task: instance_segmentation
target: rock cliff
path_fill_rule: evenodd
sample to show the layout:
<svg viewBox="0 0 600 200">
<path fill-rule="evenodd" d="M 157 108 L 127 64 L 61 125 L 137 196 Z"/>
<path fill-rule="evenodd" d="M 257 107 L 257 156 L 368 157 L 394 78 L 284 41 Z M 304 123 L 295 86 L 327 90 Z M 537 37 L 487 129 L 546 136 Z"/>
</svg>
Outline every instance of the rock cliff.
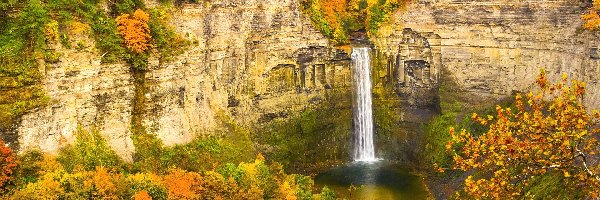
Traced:
<svg viewBox="0 0 600 200">
<path fill-rule="evenodd" d="M 351 74 L 348 53 L 335 48 L 311 25 L 310 21 L 300 10 L 298 0 L 214 0 L 209 3 L 186 4 L 176 10 L 171 21 L 177 32 L 193 42 L 191 47 L 172 61 L 163 63 L 151 57 L 148 71 L 140 77 L 135 77 L 126 64 L 100 64 L 101 53 L 90 45 L 78 50 L 59 50 L 63 55 L 58 63 L 50 64 L 45 71 L 44 85 L 51 100 L 49 105 L 24 115 L 14 129 L 5 135 L 18 135 L 18 140 L 11 141 L 22 150 L 36 147 L 51 153 L 74 139 L 73 132 L 80 126 L 86 129 L 95 128 L 107 138 L 110 145 L 124 158 L 130 159 L 134 148 L 131 138 L 133 119 L 137 117 L 149 133 L 155 134 L 167 145 L 185 143 L 200 135 L 224 134 L 222 125 L 231 121 L 249 127 L 261 126 L 279 118 L 289 117 L 332 100 L 336 95 L 350 101 Z M 372 40 L 376 47 L 373 74 L 375 101 L 376 119 L 391 125 L 409 121 L 406 130 L 401 133 L 395 132 L 396 127 L 378 126 L 380 137 L 386 140 L 396 138 L 417 137 L 412 129 L 419 129 L 418 123 L 431 114 L 408 109 L 406 105 L 417 107 L 434 108 L 438 102 L 437 90 L 442 77 L 450 78 L 459 86 L 458 90 L 471 100 L 483 101 L 509 95 L 514 91 L 523 91 L 530 88 L 540 68 L 545 67 L 554 79 L 565 73 L 588 82 L 588 94 L 584 102 L 594 108 L 600 108 L 600 57 L 597 36 L 581 30 L 579 16 L 588 4 L 584 0 L 560 0 L 416 0 L 404 10 L 399 10 Z M 402 151 L 414 151 L 407 139 Z M 146 5 L 157 6 L 158 2 L 148 1 Z M 384 148 L 398 148 L 393 143 Z M 135 106 L 136 102 L 143 102 L 143 106 Z M 398 99 L 409 104 L 397 103 Z"/>
<path fill-rule="evenodd" d="M 460 87 L 456 89 L 470 100 L 483 101 L 509 95 L 514 91 L 525 91 L 533 87 L 533 83 L 541 68 L 545 68 L 551 78 L 559 79 L 561 74 L 566 73 L 572 78 L 586 81 L 588 85 L 588 93 L 584 102 L 591 108 L 600 108 L 600 69 L 598 51 L 599 40 L 597 35 L 582 30 L 580 16 L 590 4 L 585 0 L 489 0 L 467 1 L 463 0 L 416 0 L 405 9 L 397 12 L 388 23 L 383 26 L 374 42 L 382 54 L 389 58 L 392 71 L 411 72 L 416 61 L 432 67 L 427 77 L 432 77 L 434 81 L 440 73 L 452 80 Z M 400 74 L 395 82 L 402 87 L 408 78 L 418 80 L 422 75 L 416 74 L 407 76 Z"/>
<path fill-rule="evenodd" d="M 132 115 L 139 116 L 147 131 L 156 135 L 167 145 L 185 143 L 199 135 L 220 133 L 221 124 L 232 120 L 239 124 L 250 126 L 268 122 L 275 118 L 288 116 L 326 100 L 325 94 L 339 91 L 344 94 L 349 91 L 351 80 L 348 54 L 328 46 L 328 40 L 315 30 L 299 9 L 299 2 L 295 0 L 251 0 L 247 1 L 227 0 L 217 0 L 207 4 L 185 4 L 173 14 L 172 23 L 178 32 L 194 43 L 185 53 L 176 57 L 173 62 L 161 63 L 156 59 L 150 59 L 149 68 L 140 85 L 126 64 L 103 65 L 99 61 L 101 54 L 92 45 L 82 50 L 64 50 L 59 62 L 50 66 L 45 73 L 44 84 L 52 101 L 47 107 L 41 108 L 23 116 L 15 131 L 19 136 L 18 142 L 21 150 L 37 147 L 44 151 L 53 152 L 74 139 L 73 134 L 79 125 L 86 129 L 95 128 L 108 139 L 109 144 L 124 158 L 130 159 L 134 149 L 131 137 Z M 133 103 L 141 98 L 144 105 L 135 110 Z M 156 2 L 149 1 L 146 5 L 157 6 Z"/>
</svg>

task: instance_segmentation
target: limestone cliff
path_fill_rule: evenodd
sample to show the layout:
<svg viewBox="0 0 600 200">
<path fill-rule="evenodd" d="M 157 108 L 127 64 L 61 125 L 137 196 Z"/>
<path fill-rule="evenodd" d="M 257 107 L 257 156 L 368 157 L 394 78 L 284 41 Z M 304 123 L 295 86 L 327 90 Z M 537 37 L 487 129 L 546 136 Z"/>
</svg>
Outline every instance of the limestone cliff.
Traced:
<svg viewBox="0 0 600 200">
<path fill-rule="evenodd" d="M 584 102 L 592 108 L 600 108 L 600 65 L 598 53 L 598 35 L 582 30 L 580 16 L 590 4 L 587 0 L 480 0 L 476 1 L 454 0 L 416 0 L 405 9 L 397 12 L 388 23 L 382 27 L 379 35 L 373 41 L 379 49 L 389 60 L 391 71 L 404 72 L 412 71 L 415 62 L 421 62 L 425 66 L 432 66 L 425 76 L 435 81 L 440 73 L 456 82 L 467 99 L 478 101 L 510 95 L 514 91 L 525 91 L 532 87 L 533 83 L 541 68 L 545 68 L 551 78 L 558 79 L 564 72 L 572 78 L 586 81 L 588 85 L 588 92 Z M 409 79 L 418 79 L 424 75 L 406 75 L 400 74 L 394 77 L 397 84 L 402 85 Z"/>
<path fill-rule="evenodd" d="M 51 64 L 45 70 L 44 84 L 51 101 L 49 105 L 26 114 L 8 135 L 18 135 L 18 146 L 22 150 L 38 147 L 45 151 L 54 152 L 60 147 L 73 140 L 73 133 L 79 125 L 85 128 L 95 128 L 107 138 L 109 143 L 123 157 L 129 160 L 134 149 L 131 139 L 131 127 L 134 116 L 139 117 L 149 133 L 155 134 L 167 145 L 187 142 L 199 135 L 223 134 L 222 123 L 230 121 L 249 127 L 260 126 L 278 118 L 286 118 L 331 100 L 332 96 L 350 94 L 351 72 L 347 53 L 332 47 L 323 35 L 315 30 L 308 19 L 300 10 L 298 0 L 212 0 L 211 3 L 183 4 L 173 15 L 171 22 L 177 32 L 193 42 L 190 48 L 171 62 L 160 63 L 156 58 L 150 58 L 149 69 L 144 75 L 142 85 L 126 64 L 100 64 L 100 58 L 103 53 L 88 45 L 78 50 L 56 49 L 63 54 L 58 63 Z M 600 108 L 600 59 L 597 36 L 578 29 L 581 25 L 579 17 L 587 5 L 586 1 L 558 0 L 416 0 L 405 9 L 397 12 L 372 41 L 376 47 L 373 73 L 375 109 L 377 128 L 380 139 L 397 142 L 379 146 L 389 149 L 399 148 L 403 151 L 414 151 L 412 140 L 396 139 L 420 137 L 416 131 L 439 102 L 437 91 L 442 77 L 449 77 L 457 83 L 459 90 L 472 100 L 485 100 L 509 95 L 514 91 L 523 91 L 529 89 L 540 68 L 545 67 L 556 79 L 562 72 L 589 83 L 585 103 L 594 108 Z M 141 99 L 144 106 L 135 108 L 134 103 Z M 428 112 L 410 109 L 411 107 L 428 108 Z M 149 6 L 159 5 L 154 1 L 146 1 Z"/>
<path fill-rule="evenodd" d="M 92 45 L 82 50 L 64 50 L 59 62 L 50 66 L 45 73 L 44 84 L 52 101 L 49 105 L 23 116 L 15 131 L 19 136 L 18 142 L 21 150 L 37 147 L 44 151 L 53 152 L 73 139 L 73 133 L 79 125 L 85 128 L 95 128 L 107 138 L 109 143 L 123 157 L 129 160 L 134 149 L 131 138 L 132 115 L 139 115 L 148 132 L 155 134 L 167 145 L 186 143 L 198 135 L 219 133 L 220 124 L 229 120 L 249 126 L 270 121 L 275 118 L 287 116 L 323 101 L 327 91 L 340 90 L 347 93 L 351 79 L 348 57 L 345 52 L 329 47 L 327 39 L 312 27 L 309 20 L 300 12 L 298 0 L 251 0 L 247 1 L 229 0 L 217 0 L 210 3 L 185 4 L 173 14 L 172 24 L 180 34 L 195 42 L 185 53 L 176 57 L 173 62 L 163 63 L 151 58 L 143 85 L 136 84 L 133 75 L 126 64 L 105 65 L 99 63 L 100 54 Z M 134 110 L 133 105 L 137 97 L 145 99 L 141 110 Z M 148 1 L 146 5 L 157 6 L 156 2 Z"/>
</svg>

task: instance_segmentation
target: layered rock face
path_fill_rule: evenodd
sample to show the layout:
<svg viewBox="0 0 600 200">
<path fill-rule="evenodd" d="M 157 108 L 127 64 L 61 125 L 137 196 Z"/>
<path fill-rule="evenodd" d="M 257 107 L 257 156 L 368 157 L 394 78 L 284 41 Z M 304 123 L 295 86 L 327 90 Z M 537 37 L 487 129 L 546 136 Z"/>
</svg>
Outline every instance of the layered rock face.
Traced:
<svg viewBox="0 0 600 200">
<path fill-rule="evenodd" d="M 151 58 L 148 71 L 144 75 L 142 84 L 126 64 L 102 64 L 98 61 L 103 52 L 97 52 L 91 43 L 81 50 L 58 50 L 63 54 L 59 62 L 46 67 L 44 84 L 51 100 L 49 105 L 24 115 L 14 131 L 21 150 L 36 148 L 53 153 L 60 147 L 74 140 L 74 133 L 78 126 L 87 129 L 95 128 L 108 139 L 109 144 L 124 158 L 129 159 L 134 149 L 131 139 L 132 119 L 137 116 L 148 132 L 155 134 L 167 145 L 185 143 L 199 135 L 226 134 L 222 124 L 233 122 L 250 127 L 266 124 L 278 118 L 285 118 L 328 101 L 351 101 L 351 71 L 348 53 L 333 48 L 301 12 L 297 0 L 214 0 L 210 3 L 186 4 L 173 14 L 172 24 L 177 32 L 195 43 L 184 53 L 166 64 Z M 530 89 L 540 69 L 545 68 L 553 79 L 558 79 L 563 72 L 588 83 L 588 93 L 584 102 L 592 108 L 600 108 L 600 59 L 597 36 L 580 30 L 581 24 L 579 17 L 587 5 L 586 0 L 416 0 L 405 9 L 397 12 L 372 41 L 376 47 L 372 77 L 374 89 L 375 113 L 388 113 L 375 119 L 393 121 L 394 127 L 378 127 L 379 139 L 390 141 L 396 138 L 415 138 L 419 136 L 414 130 L 432 113 L 409 109 L 406 105 L 430 108 L 438 103 L 437 89 L 443 77 L 452 79 L 470 100 L 484 101 L 509 95 L 514 91 L 524 91 Z M 406 144 L 406 151 L 412 151 L 416 145 Z M 147 5 L 155 6 L 158 2 L 148 0 Z M 134 106 L 135 102 L 143 102 L 143 106 Z M 394 143 L 389 149 L 401 146 Z M 395 124 L 404 124 L 402 129 Z"/>
<path fill-rule="evenodd" d="M 545 68 L 551 79 L 559 80 L 562 73 L 567 73 L 570 77 L 588 82 L 588 93 L 584 101 L 591 108 L 600 108 L 600 66 L 598 54 L 598 45 L 600 41 L 596 35 L 582 30 L 580 16 L 589 5 L 587 0 L 486 0 L 482 1 L 446 0 L 417 0 L 405 9 L 397 12 L 388 23 L 381 28 L 377 38 L 373 40 L 380 52 L 398 62 L 390 62 L 392 67 L 403 68 L 405 73 L 411 71 L 409 61 L 417 59 L 431 66 L 438 66 L 442 75 L 455 81 L 468 99 L 481 101 L 510 95 L 514 91 L 526 91 L 531 88 L 541 68 Z M 406 49 L 416 49 L 420 48 L 432 52 L 433 57 L 428 58 L 417 55 L 412 58 L 398 58 L 405 56 Z M 401 79 L 395 82 L 400 85 L 406 81 Z"/>
<path fill-rule="evenodd" d="M 90 47 L 82 51 L 75 51 L 64 54 L 59 63 L 53 65 L 47 70 L 44 84 L 52 101 L 50 105 L 23 116 L 17 130 L 21 150 L 39 148 L 44 151 L 54 152 L 60 147 L 74 140 L 73 133 L 79 125 L 86 129 L 94 128 L 107 138 L 109 143 L 122 157 L 129 159 L 134 149 L 131 137 L 132 116 L 136 115 L 149 133 L 155 134 L 167 145 L 186 143 L 199 135 L 224 133 L 221 129 L 223 124 L 233 121 L 240 124 L 250 126 L 268 122 L 276 118 L 289 116 L 327 100 L 327 94 L 350 92 L 351 82 L 348 53 L 329 47 L 326 38 L 313 28 L 308 19 L 304 17 L 299 9 L 299 2 L 295 0 L 250 0 L 246 1 L 230 0 L 217 0 L 207 4 L 187 4 L 173 14 L 172 24 L 179 33 L 195 43 L 185 53 L 176 57 L 173 62 L 163 63 L 151 58 L 143 83 L 135 78 L 127 65 L 103 65 L 98 62 L 101 53 Z M 144 102 L 142 106 L 134 106 L 134 102 Z M 150 1 L 147 5 L 157 5 Z"/>
</svg>

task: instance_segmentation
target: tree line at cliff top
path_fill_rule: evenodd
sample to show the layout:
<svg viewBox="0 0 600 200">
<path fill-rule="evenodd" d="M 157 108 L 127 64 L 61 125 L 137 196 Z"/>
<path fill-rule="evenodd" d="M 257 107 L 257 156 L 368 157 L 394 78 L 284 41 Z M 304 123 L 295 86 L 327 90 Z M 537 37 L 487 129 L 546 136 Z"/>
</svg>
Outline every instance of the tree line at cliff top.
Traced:
<svg viewBox="0 0 600 200">
<path fill-rule="evenodd" d="M 348 44 L 350 39 L 350 34 L 357 31 L 364 31 L 369 37 L 375 35 L 382 23 L 388 20 L 393 12 L 402 7 L 411 0 L 301 0 L 302 10 L 309 15 L 314 25 L 328 38 L 337 45 L 341 45 Z"/>
</svg>

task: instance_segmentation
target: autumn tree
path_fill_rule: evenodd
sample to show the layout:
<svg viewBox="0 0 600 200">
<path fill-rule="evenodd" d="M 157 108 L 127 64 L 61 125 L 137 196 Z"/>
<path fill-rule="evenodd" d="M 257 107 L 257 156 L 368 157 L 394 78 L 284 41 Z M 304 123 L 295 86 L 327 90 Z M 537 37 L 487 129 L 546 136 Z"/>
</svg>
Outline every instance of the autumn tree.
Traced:
<svg viewBox="0 0 600 200">
<path fill-rule="evenodd" d="M 586 13 L 581 16 L 582 20 L 584 20 L 584 22 L 583 27 L 589 30 L 596 30 L 600 29 L 600 16 L 598 13 L 600 10 L 600 0 L 593 0 L 592 7 L 590 7 Z"/>
<path fill-rule="evenodd" d="M 600 115 L 596 110 L 591 115 L 582 104 L 586 86 L 585 82 L 573 81 L 569 86 L 567 76 L 563 74 L 562 81 L 555 84 L 549 83 L 543 71 L 536 80 L 539 90 L 524 95 L 520 94 L 516 95 L 513 108 L 497 106 L 495 115 L 481 116 L 473 113 L 472 120 L 488 128 L 487 132 L 479 135 L 463 130 L 457 133 L 452 127 L 450 131 L 451 139 L 445 147 L 449 152 L 453 153 L 454 169 L 477 172 L 465 179 L 464 192 L 470 196 L 479 199 L 515 198 L 524 196 L 524 189 L 537 177 L 546 175 L 561 176 L 565 187 L 583 191 L 592 198 L 597 198 L 600 193 L 599 165 L 591 165 L 591 159 L 597 159 L 599 145 L 597 140 L 600 130 L 597 123 Z"/>
<path fill-rule="evenodd" d="M 0 193 L 3 193 L 6 188 L 8 182 L 9 183 L 13 178 L 13 173 L 17 165 L 14 153 L 13 153 L 9 147 L 7 147 L 5 143 L 0 138 Z"/>
<path fill-rule="evenodd" d="M 167 189 L 168 193 L 168 197 L 171 199 L 193 199 L 200 195 L 202 188 L 202 177 L 198 173 L 192 172 L 188 172 L 178 169 L 172 169 L 164 178 L 164 184 Z"/>
<path fill-rule="evenodd" d="M 152 46 L 150 42 L 151 39 L 150 30 L 148 23 L 150 19 L 149 15 L 145 12 L 139 9 L 138 9 L 132 15 L 124 14 L 116 18 L 117 26 L 117 30 L 119 34 L 124 38 L 124 42 L 127 48 L 137 53 L 142 53 L 149 49 Z"/>
<path fill-rule="evenodd" d="M 343 26 L 344 21 L 347 17 L 346 7 L 346 0 L 328 0 L 326 1 L 320 1 L 320 5 L 323 11 L 324 18 L 329 24 L 333 30 L 333 38 L 339 38 L 343 41 L 347 40 L 346 31 Z"/>
<path fill-rule="evenodd" d="M 147 191 L 143 190 L 142 191 L 135 193 L 134 197 L 132 198 L 135 200 L 152 200 L 152 198 L 148 193 Z"/>
<path fill-rule="evenodd" d="M 365 30 L 368 36 L 375 34 L 383 22 L 389 19 L 392 13 L 397 9 L 407 4 L 411 0 L 301 0 L 301 4 L 304 11 L 307 12 L 313 22 L 320 31 L 338 45 L 348 44 L 350 38 L 349 34 L 355 32 Z"/>
</svg>

